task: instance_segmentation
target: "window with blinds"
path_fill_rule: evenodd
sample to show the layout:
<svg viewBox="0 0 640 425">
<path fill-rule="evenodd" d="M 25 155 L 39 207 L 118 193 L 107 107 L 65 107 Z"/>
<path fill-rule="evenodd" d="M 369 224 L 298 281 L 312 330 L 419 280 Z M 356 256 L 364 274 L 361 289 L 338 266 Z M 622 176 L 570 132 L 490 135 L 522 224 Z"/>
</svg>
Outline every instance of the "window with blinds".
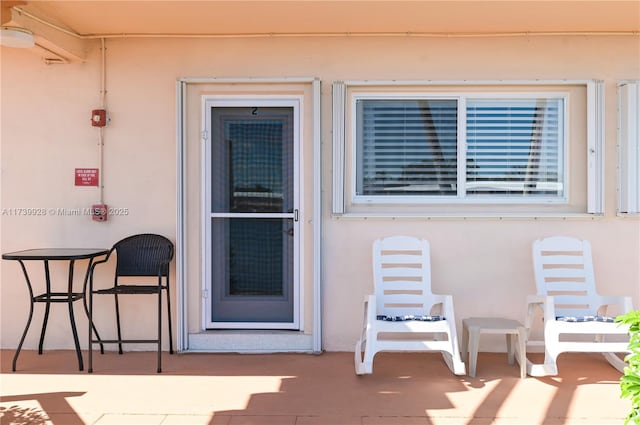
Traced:
<svg viewBox="0 0 640 425">
<path fill-rule="evenodd" d="M 357 123 L 357 195 L 455 195 L 457 176 L 457 100 L 359 100 L 356 105 Z"/>
<path fill-rule="evenodd" d="M 493 99 L 457 97 L 430 99 L 375 99 L 365 98 L 356 100 L 356 197 L 422 196 L 430 199 L 434 197 L 453 198 L 503 198 L 519 197 L 558 198 L 564 196 L 564 98 Z"/>
<path fill-rule="evenodd" d="M 476 196 L 561 196 L 563 192 L 563 108 L 561 99 L 530 99 L 480 100 L 468 99 L 466 110 L 466 141 L 467 145 L 466 168 L 466 194 Z"/>
</svg>

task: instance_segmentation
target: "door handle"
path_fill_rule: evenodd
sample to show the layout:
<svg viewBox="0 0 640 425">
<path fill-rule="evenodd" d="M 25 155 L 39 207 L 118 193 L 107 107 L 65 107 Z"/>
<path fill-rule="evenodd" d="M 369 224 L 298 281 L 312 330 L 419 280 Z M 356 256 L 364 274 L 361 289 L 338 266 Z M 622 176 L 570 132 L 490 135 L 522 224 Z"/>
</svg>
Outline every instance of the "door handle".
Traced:
<svg viewBox="0 0 640 425">
<path fill-rule="evenodd" d="M 299 213 L 298 209 L 294 209 L 294 222 L 300 221 L 299 220 Z"/>
</svg>

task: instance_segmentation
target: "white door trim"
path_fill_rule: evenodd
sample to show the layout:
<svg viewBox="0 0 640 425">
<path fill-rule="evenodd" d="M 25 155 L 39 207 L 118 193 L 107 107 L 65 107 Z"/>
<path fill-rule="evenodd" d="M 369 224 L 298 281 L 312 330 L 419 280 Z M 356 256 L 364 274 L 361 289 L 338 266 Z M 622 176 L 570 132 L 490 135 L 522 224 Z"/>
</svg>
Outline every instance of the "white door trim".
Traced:
<svg viewBox="0 0 640 425">
<path fill-rule="evenodd" d="M 176 80 L 176 217 L 176 260 L 177 348 L 179 352 L 188 352 L 193 350 L 190 341 L 188 294 L 189 289 L 187 267 L 188 247 L 187 197 L 188 189 L 187 185 L 188 113 L 188 89 L 205 85 L 228 84 L 292 84 L 309 85 L 311 89 L 313 148 L 313 212 L 311 218 L 313 225 L 313 283 L 312 312 L 313 322 L 311 330 L 312 342 L 303 350 L 318 353 L 322 351 L 322 249 L 322 156 L 321 133 L 321 83 L 318 78 L 310 77 L 244 78 L 193 77 L 181 77 Z"/>
<path fill-rule="evenodd" d="M 205 232 L 202 241 L 203 265 L 201 286 L 202 294 L 202 329 L 285 329 L 298 330 L 304 328 L 302 302 L 304 295 L 304 285 L 300 277 L 304 276 L 303 251 L 304 242 L 303 227 L 299 224 L 304 222 L 304 212 L 301 207 L 302 189 L 300 168 L 303 155 L 301 137 L 303 126 L 302 118 L 303 96 L 278 95 L 202 95 L 202 136 L 204 144 L 201 157 L 202 177 L 201 183 L 202 217 L 201 228 Z M 211 271 L 211 218 L 228 216 L 239 217 L 257 217 L 253 213 L 241 214 L 211 213 L 211 191 L 209 183 L 211 179 L 211 139 L 212 135 L 211 108 L 256 107 L 261 108 L 284 107 L 293 109 L 293 126 L 294 209 L 297 220 L 294 220 L 294 213 L 258 214 L 263 217 L 291 218 L 294 226 L 293 291 L 293 322 L 212 322 L 211 302 L 212 292 L 209 287 L 212 280 Z"/>
</svg>

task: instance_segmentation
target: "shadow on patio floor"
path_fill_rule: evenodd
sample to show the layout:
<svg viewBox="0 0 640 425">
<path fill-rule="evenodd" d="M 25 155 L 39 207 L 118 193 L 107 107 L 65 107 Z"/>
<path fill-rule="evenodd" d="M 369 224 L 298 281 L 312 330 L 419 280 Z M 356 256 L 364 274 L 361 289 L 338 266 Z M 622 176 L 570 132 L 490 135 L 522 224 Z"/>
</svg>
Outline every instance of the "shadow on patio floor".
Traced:
<svg viewBox="0 0 640 425">
<path fill-rule="evenodd" d="M 295 354 L 266 354 L 256 355 L 191 353 L 163 356 L 163 374 L 155 374 L 155 352 L 130 352 L 120 355 L 113 352 L 94 356 L 94 374 L 78 371 L 74 352 L 70 350 L 50 351 L 40 356 L 34 351 L 24 351 L 20 356 L 17 372 L 11 372 L 12 351 L 1 350 L 2 365 L 0 411 L 4 416 L 0 421 L 3 425 L 11 415 L 21 415 L 35 424 L 210 425 L 268 424 L 327 425 L 498 424 L 502 425 L 547 424 L 622 424 L 630 403 L 619 396 L 619 374 L 598 354 L 565 354 L 559 357 L 560 376 L 520 379 L 517 366 L 508 366 L 505 353 L 480 353 L 476 378 L 452 375 L 439 354 L 423 353 L 381 353 L 376 358 L 373 375 L 356 376 L 353 371 L 353 354 L 332 352 L 319 355 Z"/>
</svg>

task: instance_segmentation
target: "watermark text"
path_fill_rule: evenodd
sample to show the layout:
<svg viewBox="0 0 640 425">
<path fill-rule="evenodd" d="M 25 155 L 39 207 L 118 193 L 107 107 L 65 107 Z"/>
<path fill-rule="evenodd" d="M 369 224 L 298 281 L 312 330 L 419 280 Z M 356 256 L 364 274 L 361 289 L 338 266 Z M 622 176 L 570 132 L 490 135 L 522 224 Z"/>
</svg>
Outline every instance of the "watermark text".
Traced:
<svg viewBox="0 0 640 425">
<path fill-rule="evenodd" d="M 94 215 L 94 209 L 90 207 L 75 208 L 57 207 L 27 207 L 25 208 L 15 207 L 9 208 L 0 208 L 0 215 L 5 216 L 90 216 Z M 115 207 L 107 207 L 107 214 L 110 216 L 127 216 L 130 212 L 129 208 Z"/>
</svg>

